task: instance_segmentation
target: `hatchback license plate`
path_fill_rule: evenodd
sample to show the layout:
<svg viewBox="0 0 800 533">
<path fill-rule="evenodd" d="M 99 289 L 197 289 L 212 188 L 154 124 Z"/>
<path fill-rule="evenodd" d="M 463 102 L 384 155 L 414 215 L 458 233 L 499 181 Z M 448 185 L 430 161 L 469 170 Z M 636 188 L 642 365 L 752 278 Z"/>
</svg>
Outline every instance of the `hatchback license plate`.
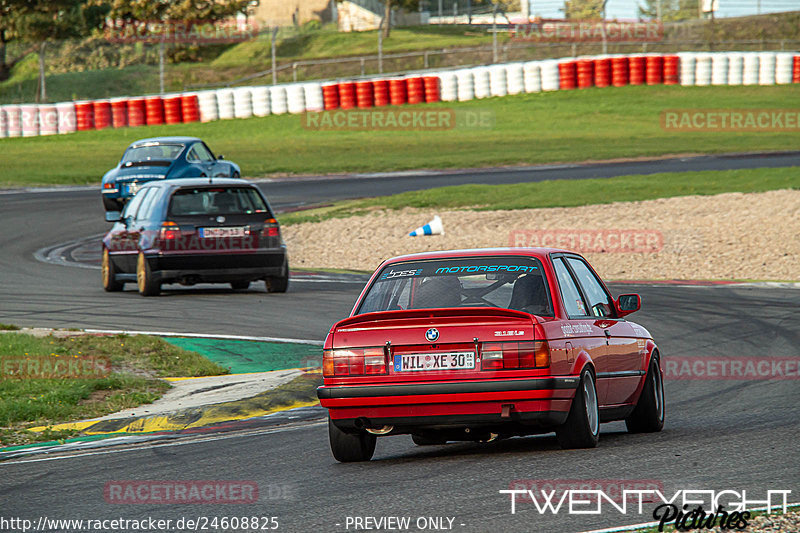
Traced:
<svg viewBox="0 0 800 533">
<path fill-rule="evenodd" d="M 246 227 L 221 227 L 199 228 L 199 229 L 199 234 L 200 238 L 216 238 L 239 237 L 244 237 L 246 234 Z"/>
<path fill-rule="evenodd" d="M 464 352 L 431 353 L 423 354 L 403 354 L 394 356 L 394 372 L 419 371 L 453 370 L 466 369 L 475 369 L 475 352 L 469 351 Z"/>
</svg>

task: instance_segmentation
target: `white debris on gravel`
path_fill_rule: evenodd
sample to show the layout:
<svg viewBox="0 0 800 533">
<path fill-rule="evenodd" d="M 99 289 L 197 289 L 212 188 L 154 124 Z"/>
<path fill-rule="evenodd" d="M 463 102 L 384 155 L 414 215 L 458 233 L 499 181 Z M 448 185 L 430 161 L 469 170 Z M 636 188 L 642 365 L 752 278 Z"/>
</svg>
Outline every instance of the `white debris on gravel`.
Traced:
<svg viewBox="0 0 800 533">
<path fill-rule="evenodd" d="M 423 251 L 504 246 L 525 241 L 529 231 L 560 233 L 564 231 L 603 230 L 602 236 L 625 230 L 655 232 L 662 237 L 656 252 L 615 252 L 581 251 L 605 279 L 715 279 L 800 280 L 800 190 L 779 190 L 760 193 L 731 193 L 709 196 L 691 196 L 577 207 L 490 211 L 416 209 L 382 210 L 363 215 L 284 227 L 284 235 L 292 257 L 292 266 L 300 268 L 333 268 L 371 271 L 383 260 L 392 256 Z M 408 232 L 430 220 L 436 214 L 441 216 L 446 232 L 443 236 L 409 237 Z"/>
</svg>

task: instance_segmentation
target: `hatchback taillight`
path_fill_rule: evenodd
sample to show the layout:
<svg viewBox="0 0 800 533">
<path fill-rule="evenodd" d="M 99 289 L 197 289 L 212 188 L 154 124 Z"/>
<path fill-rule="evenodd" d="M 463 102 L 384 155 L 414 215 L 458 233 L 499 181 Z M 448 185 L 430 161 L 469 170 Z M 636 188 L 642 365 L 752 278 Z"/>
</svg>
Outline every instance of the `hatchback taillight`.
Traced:
<svg viewBox="0 0 800 533">
<path fill-rule="evenodd" d="M 159 234 L 159 238 L 162 240 L 172 240 L 177 239 L 180 235 L 180 229 L 178 225 L 174 222 L 170 221 L 165 221 L 162 225 Z"/>
<path fill-rule="evenodd" d="M 386 359 L 383 347 L 368 347 L 366 348 L 332 349 L 323 350 L 323 376 L 331 376 L 377 375 L 386 373 Z"/>
<path fill-rule="evenodd" d="M 279 237 L 280 233 L 279 226 L 276 219 L 272 218 L 266 220 L 264 224 L 264 228 L 262 234 L 265 237 Z"/>
<path fill-rule="evenodd" d="M 517 342 L 482 343 L 481 351 L 481 370 L 512 369 L 541 368 L 549 366 L 549 347 L 546 341 L 525 341 Z"/>
</svg>

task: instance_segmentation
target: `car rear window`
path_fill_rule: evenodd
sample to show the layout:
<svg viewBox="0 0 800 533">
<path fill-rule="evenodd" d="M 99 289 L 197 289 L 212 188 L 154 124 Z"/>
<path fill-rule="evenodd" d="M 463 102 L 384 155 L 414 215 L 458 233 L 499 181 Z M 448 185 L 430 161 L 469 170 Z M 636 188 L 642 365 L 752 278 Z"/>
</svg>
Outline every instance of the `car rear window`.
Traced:
<svg viewBox="0 0 800 533">
<path fill-rule="evenodd" d="M 452 259 L 396 263 L 383 268 L 367 292 L 358 309 L 357 314 L 391 310 L 435 308 L 472 307 L 495 307 L 519 310 L 543 316 L 552 316 L 552 308 L 541 264 L 536 258 L 515 257 L 502 257 L 456 258 Z"/>
<path fill-rule="evenodd" d="M 216 187 L 212 188 L 200 187 L 179 189 L 172 195 L 169 208 L 169 216 L 184 216 L 218 214 L 264 214 L 269 213 L 269 209 L 256 189 L 245 187 Z"/>
<path fill-rule="evenodd" d="M 128 149 L 124 155 L 121 162 L 122 166 L 129 166 L 138 163 L 153 161 L 171 161 L 178 157 L 185 145 L 177 143 L 152 143 L 133 147 Z"/>
</svg>

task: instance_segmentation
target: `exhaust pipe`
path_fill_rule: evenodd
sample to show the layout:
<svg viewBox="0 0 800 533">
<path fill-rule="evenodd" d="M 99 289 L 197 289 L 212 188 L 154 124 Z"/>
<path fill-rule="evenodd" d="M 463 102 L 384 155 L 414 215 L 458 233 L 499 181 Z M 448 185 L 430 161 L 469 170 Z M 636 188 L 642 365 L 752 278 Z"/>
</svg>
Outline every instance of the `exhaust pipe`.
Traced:
<svg viewBox="0 0 800 533">
<path fill-rule="evenodd" d="M 385 435 L 394 430 L 394 426 L 390 425 L 385 425 L 380 428 L 368 428 L 365 430 L 369 433 L 376 435 Z"/>
</svg>

